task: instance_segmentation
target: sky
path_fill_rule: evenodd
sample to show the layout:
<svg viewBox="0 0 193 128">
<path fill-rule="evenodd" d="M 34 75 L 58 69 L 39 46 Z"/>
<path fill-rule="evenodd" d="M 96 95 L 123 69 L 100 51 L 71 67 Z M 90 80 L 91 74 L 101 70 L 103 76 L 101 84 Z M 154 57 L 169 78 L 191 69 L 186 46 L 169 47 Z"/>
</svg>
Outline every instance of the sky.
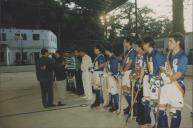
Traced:
<svg viewBox="0 0 193 128">
<path fill-rule="evenodd" d="M 161 16 L 165 16 L 172 20 L 172 0 L 137 0 L 138 7 L 140 8 L 144 6 L 148 6 L 149 8 L 153 9 L 155 13 L 154 16 L 157 17 Z M 192 32 L 193 30 L 193 1 L 191 0 L 184 0 L 184 24 L 186 32 Z M 132 2 L 134 2 L 134 0 L 129 0 Z"/>
<path fill-rule="evenodd" d="M 152 9 L 156 13 L 152 16 L 156 17 L 160 17 L 161 16 L 168 17 L 171 21 L 172 19 L 172 0 L 137 0 L 138 8 L 140 8 L 146 6 Z M 193 0 L 184 0 L 184 23 L 185 31 L 188 32 L 193 32 L 193 17 L 192 19 L 193 15 Z M 73 3 L 72 3 L 68 6 L 71 8 L 72 8 L 76 5 Z M 135 2 L 135 0 L 128 0 L 131 2 Z M 57 0 L 55 1 L 60 1 L 58 0 Z"/>
</svg>

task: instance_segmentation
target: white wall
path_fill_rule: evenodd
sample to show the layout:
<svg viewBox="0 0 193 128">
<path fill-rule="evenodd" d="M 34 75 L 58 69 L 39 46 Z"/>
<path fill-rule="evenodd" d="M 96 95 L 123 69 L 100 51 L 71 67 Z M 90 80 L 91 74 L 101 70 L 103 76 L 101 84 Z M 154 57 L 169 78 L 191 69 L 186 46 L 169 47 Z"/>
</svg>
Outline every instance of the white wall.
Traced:
<svg viewBox="0 0 193 128">
<path fill-rule="evenodd" d="M 193 33 L 189 33 L 185 35 L 185 51 L 187 55 L 188 53 L 190 48 L 191 50 L 193 47 Z M 168 38 L 162 38 L 154 40 L 159 42 L 160 40 L 163 44 L 164 42 L 164 51 L 167 47 L 168 42 Z"/>
<path fill-rule="evenodd" d="M 49 48 L 53 48 L 57 49 L 57 39 L 56 35 L 52 32 L 47 30 L 33 30 L 17 29 L 0 29 L 1 33 L 6 33 L 6 41 L 0 41 L 7 44 L 11 48 L 20 48 L 22 43 L 23 48 Z M 26 34 L 27 36 L 27 40 L 17 40 L 15 39 L 15 35 L 16 33 L 21 34 Z M 33 40 L 33 34 L 40 34 L 40 40 Z"/>
<path fill-rule="evenodd" d="M 7 51 L 5 57 L 6 55 L 7 63 L 8 65 L 12 65 L 15 64 L 16 57 L 16 53 L 18 52 L 21 53 L 21 45 L 22 43 L 23 53 L 27 52 L 27 58 L 30 64 L 33 63 L 32 53 L 37 52 L 41 53 L 40 52 L 42 48 L 46 48 L 50 51 L 48 52 L 55 52 L 57 49 L 57 39 L 56 35 L 52 32 L 48 30 L 34 30 L 16 29 L 0 29 L 0 34 L 2 33 L 6 33 L 6 41 L 0 41 L 0 43 L 9 45 L 8 46 Z M 17 33 L 22 34 L 26 34 L 27 36 L 27 40 L 16 40 L 15 38 L 15 34 Z M 40 34 L 40 39 L 38 40 L 33 40 L 33 34 Z"/>
</svg>

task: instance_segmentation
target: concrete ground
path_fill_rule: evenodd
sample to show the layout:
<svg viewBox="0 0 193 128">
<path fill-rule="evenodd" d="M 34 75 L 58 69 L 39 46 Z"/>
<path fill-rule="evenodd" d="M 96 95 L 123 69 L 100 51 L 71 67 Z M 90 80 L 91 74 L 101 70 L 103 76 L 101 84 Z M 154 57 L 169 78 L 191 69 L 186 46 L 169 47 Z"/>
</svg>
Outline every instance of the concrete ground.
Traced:
<svg viewBox="0 0 193 128">
<path fill-rule="evenodd" d="M 123 124 L 124 119 L 122 115 L 119 115 L 106 112 L 104 109 L 99 109 L 91 110 L 89 106 L 86 105 L 90 103 L 84 99 L 68 92 L 66 93 L 65 97 L 67 105 L 62 107 L 57 107 L 45 109 L 41 106 L 41 102 L 40 93 L 39 83 L 36 81 L 35 72 L 19 72 L 17 73 L 1 73 L 0 76 L 0 128 L 123 128 Z M 181 128 L 192 128 L 192 118 L 190 117 L 190 113 L 192 110 L 192 78 L 188 76 L 185 80 L 186 85 L 187 85 L 186 89 L 185 104 L 182 115 L 182 119 Z M 130 121 L 128 127 L 131 128 L 137 128 L 135 121 Z"/>
</svg>

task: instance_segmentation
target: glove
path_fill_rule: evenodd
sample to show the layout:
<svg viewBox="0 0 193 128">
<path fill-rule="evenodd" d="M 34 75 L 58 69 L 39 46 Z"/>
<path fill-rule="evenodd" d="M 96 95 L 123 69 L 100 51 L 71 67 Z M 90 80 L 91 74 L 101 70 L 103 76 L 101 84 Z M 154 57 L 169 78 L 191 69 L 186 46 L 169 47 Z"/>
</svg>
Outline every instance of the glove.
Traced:
<svg viewBox="0 0 193 128">
<path fill-rule="evenodd" d="M 92 67 L 88 68 L 88 69 L 92 74 L 94 72 L 94 68 Z"/>
<path fill-rule="evenodd" d="M 165 73 L 161 73 L 161 76 L 164 82 L 164 84 L 168 84 L 172 82 L 171 81 L 169 77 L 167 77 Z"/>
<path fill-rule="evenodd" d="M 116 79 L 118 79 L 123 77 L 123 73 L 122 75 L 121 72 L 117 72 L 117 73 L 111 75 Z"/>
<path fill-rule="evenodd" d="M 140 91 L 142 88 L 143 87 L 142 82 L 143 81 L 140 80 L 136 81 L 135 85 L 135 89 L 136 91 Z"/>
<path fill-rule="evenodd" d="M 100 76 L 98 77 L 103 77 L 104 74 L 102 73 L 98 75 Z"/>
</svg>

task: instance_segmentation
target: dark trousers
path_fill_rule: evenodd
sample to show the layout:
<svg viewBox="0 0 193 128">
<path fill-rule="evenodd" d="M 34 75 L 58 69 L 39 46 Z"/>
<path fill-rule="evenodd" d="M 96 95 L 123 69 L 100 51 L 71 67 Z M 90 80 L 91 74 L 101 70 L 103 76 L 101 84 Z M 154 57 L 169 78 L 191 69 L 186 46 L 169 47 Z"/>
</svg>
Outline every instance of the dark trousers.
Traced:
<svg viewBox="0 0 193 128">
<path fill-rule="evenodd" d="M 76 86 L 77 86 L 76 90 L 78 95 L 80 95 L 84 94 L 84 92 L 82 80 L 82 72 L 83 71 L 80 70 L 76 71 L 75 75 L 76 81 Z"/>
<path fill-rule="evenodd" d="M 52 105 L 53 105 L 53 81 L 43 81 L 45 82 L 40 82 L 41 94 L 42 99 L 42 103 L 44 107 L 48 107 Z"/>
<path fill-rule="evenodd" d="M 140 90 L 138 94 L 137 99 L 136 109 L 135 109 L 137 114 L 135 115 L 137 116 L 136 119 L 136 120 L 139 125 L 143 125 L 151 123 L 151 121 L 150 116 L 147 117 L 146 118 L 144 114 L 145 112 L 144 106 L 142 102 L 143 94 L 143 90 Z"/>
<path fill-rule="evenodd" d="M 103 103 L 103 97 L 101 93 L 101 90 L 95 90 L 96 97 L 95 102 L 95 103 L 99 104 Z"/>
</svg>

